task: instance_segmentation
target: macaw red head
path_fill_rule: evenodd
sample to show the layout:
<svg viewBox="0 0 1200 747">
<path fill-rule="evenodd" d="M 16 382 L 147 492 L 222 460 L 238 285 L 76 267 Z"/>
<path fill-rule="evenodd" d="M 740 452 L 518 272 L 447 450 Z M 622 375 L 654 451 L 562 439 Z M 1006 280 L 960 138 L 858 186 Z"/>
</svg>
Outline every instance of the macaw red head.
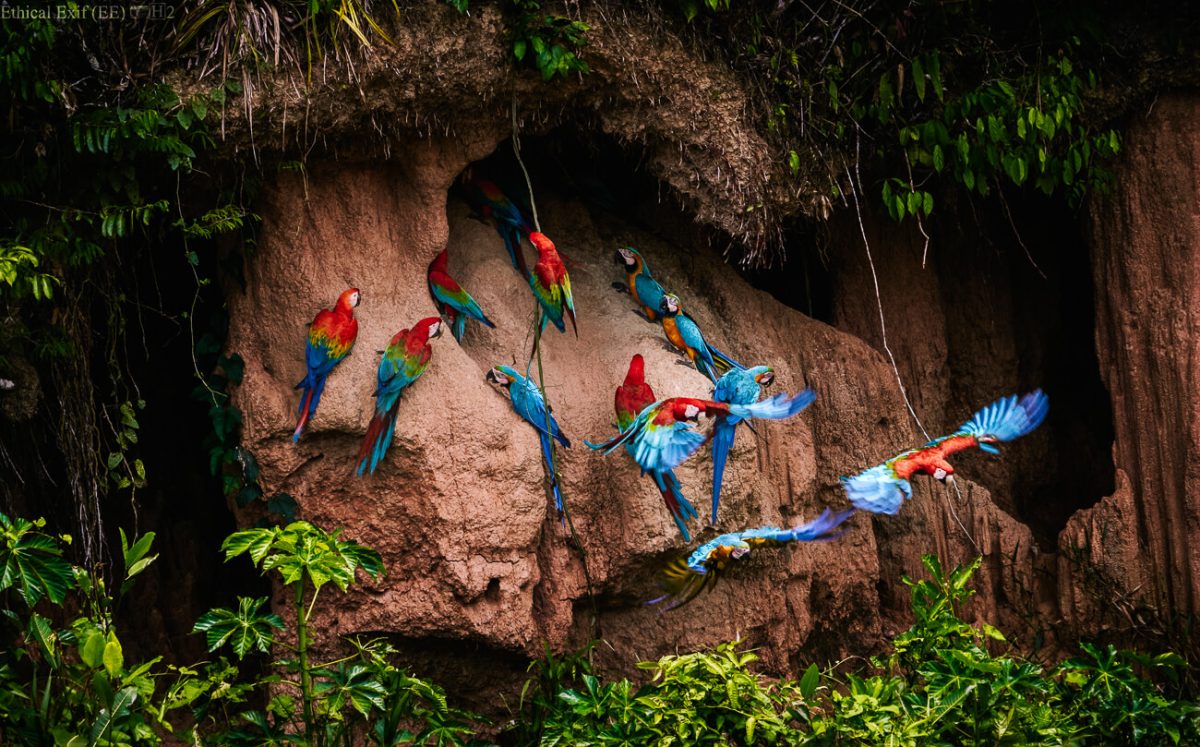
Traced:
<svg viewBox="0 0 1200 747">
<path fill-rule="evenodd" d="M 679 298 L 673 294 L 665 294 L 660 303 L 660 313 L 667 315 L 675 315 L 681 310 L 681 304 Z"/>
<path fill-rule="evenodd" d="M 953 483 L 954 479 L 953 475 L 954 469 L 950 463 L 944 460 L 940 460 L 934 464 L 930 473 L 932 477 L 940 482 L 949 483 Z"/>
<path fill-rule="evenodd" d="M 534 231 L 529 234 L 529 240 L 539 252 L 539 254 L 550 251 L 551 252 L 556 251 L 555 245 L 547 236 L 540 232 Z"/>
<path fill-rule="evenodd" d="M 423 339 L 427 342 L 441 335 L 442 333 L 443 323 L 440 317 L 429 317 L 421 320 L 414 325 L 412 332 L 418 339 Z"/>
<path fill-rule="evenodd" d="M 644 358 L 639 354 L 635 354 L 631 359 L 626 377 L 623 383 L 627 386 L 631 386 L 640 384 L 644 382 Z"/>
<path fill-rule="evenodd" d="M 341 293 L 336 304 L 335 309 L 340 312 L 347 313 L 352 312 L 353 308 L 357 307 L 360 303 L 361 297 L 360 291 L 356 288 L 349 288 Z"/>
<path fill-rule="evenodd" d="M 448 248 L 444 248 L 433 260 L 430 265 L 428 270 L 432 271 L 447 272 L 448 266 Z"/>
<path fill-rule="evenodd" d="M 616 263 L 624 266 L 627 272 L 638 272 L 643 265 L 643 260 L 639 252 L 632 247 L 618 248 L 615 257 Z"/>
</svg>

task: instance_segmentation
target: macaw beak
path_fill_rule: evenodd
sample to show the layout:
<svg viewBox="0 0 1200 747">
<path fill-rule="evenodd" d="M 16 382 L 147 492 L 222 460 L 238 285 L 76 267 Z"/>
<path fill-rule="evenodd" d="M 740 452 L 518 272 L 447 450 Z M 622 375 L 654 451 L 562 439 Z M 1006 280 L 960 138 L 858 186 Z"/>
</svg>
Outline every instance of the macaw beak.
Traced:
<svg viewBox="0 0 1200 747">
<path fill-rule="evenodd" d="M 768 387 L 771 386 L 774 380 L 775 376 L 774 372 L 770 371 L 766 371 L 757 377 L 757 383 L 764 387 Z"/>
<path fill-rule="evenodd" d="M 616 264 L 624 266 L 626 264 L 624 256 L 618 249 L 614 254 L 614 260 Z"/>
<path fill-rule="evenodd" d="M 507 386 L 512 383 L 512 379 L 502 372 L 494 368 L 489 370 L 485 377 L 485 378 L 489 383 L 501 386 Z"/>
</svg>

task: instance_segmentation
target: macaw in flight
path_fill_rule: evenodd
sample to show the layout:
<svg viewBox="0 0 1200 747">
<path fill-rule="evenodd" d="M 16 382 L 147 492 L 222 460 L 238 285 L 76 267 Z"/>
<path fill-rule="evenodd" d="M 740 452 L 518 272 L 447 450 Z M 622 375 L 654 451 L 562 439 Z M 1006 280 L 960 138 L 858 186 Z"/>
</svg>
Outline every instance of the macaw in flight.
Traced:
<svg viewBox="0 0 1200 747">
<path fill-rule="evenodd" d="M 739 420 L 760 419 L 783 419 L 793 416 L 809 405 L 815 398 L 815 393 L 809 388 L 792 395 L 780 394 L 748 405 L 730 404 L 691 398 L 676 397 L 660 401 L 644 409 L 624 431 L 609 441 L 600 444 L 586 443 L 591 448 L 609 454 L 620 445 L 630 443 L 635 461 L 647 472 L 662 472 L 674 469 L 710 439 L 693 425 L 702 417 L 712 417 L 718 422 L 733 417 Z"/>
<path fill-rule="evenodd" d="M 667 593 L 646 603 L 651 604 L 670 598 L 675 600 L 665 610 L 671 610 L 688 603 L 706 589 L 711 590 L 733 562 L 742 559 L 758 548 L 779 547 L 791 542 L 829 541 L 840 536 L 846 530 L 838 528 L 856 511 L 852 509 L 835 513 L 827 508 L 817 519 L 788 530 L 771 527 L 765 527 L 724 534 L 700 546 L 686 558 L 678 558 L 664 569 L 663 587 Z"/>
<path fill-rule="evenodd" d="M 734 368 L 745 368 L 730 357 L 706 342 L 698 326 L 692 318 L 683 312 L 679 298 L 673 294 L 664 294 L 659 309 L 662 326 L 668 339 L 676 348 L 685 353 L 699 371 L 709 378 L 715 384 L 718 380 L 718 374 Z"/>
<path fill-rule="evenodd" d="M 461 183 L 466 200 L 475 217 L 485 222 L 490 221 L 504 242 L 514 268 L 518 270 L 523 278 L 529 275 L 522 248 L 522 238 L 528 235 L 533 229 L 519 207 L 515 204 L 492 182 L 476 175 L 473 169 L 469 168 L 462 173 Z"/>
<path fill-rule="evenodd" d="M 545 235 L 536 231 L 529 234 L 530 241 L 538 251 L 540 257 L 529 276 L 529 282 L 534 295 L 543 311 L 540 331 L 544 329 L 548 321 L 552 321 L 560 332 L 565 332 L 564 315 L 569 317 L 577 338 L 578 336 L 574 304 L 570 280 L 562 260 L 553 242 Z"/>
<path fill-rule="evenodd" d="M 565 448 L 570 448 L 571 444 L 569 440 L 562 432 L 553 415 L 548 413 L 545 401 L 537 386 L 529 377 L 520 375 L 515 369 L 505 365 L 498 365 L 489 370 L 485 377 L 488 382 L 508 389 L 512 406 L 515 412 L 538 431 L 539 439 L 558 513 L 561 520 L 565 521 L 563 502 L 553 458 L 551 438 L 557 441 Z"/>
<path fill-rule="evenodd" d="M 432 353 L 431 340 L 441 335 L 443 324 L 439 317 L 429 317 L 419 321 L 411 329 L 404 329 L 394 335 L 383 353 L 377 372 L 377 388 L 373 394 L 375 398 L 374 413 L 356 457 L 356 475 L 361 477 L 365 470 L 373 474 L 392 442 L 401 393 L 408 386 L 420 378 L 427 368 Z"/>
<path fill-rule="evenodd" d="M 309 420 L 315 415 L 327 378 L 332 371 L 350 352 L 357 338 L 358 326 L 353 310 L 360 303 L 361 295 L 358 289 L 350 288 L 341 293 L 333 309 L 321 309 L 310 324 L 306 347 L 307 374 L 294 388 L 303 390 L 298 409 L 298 422 L 292 438 L 293 443 L 297 442 Z"/>
<path fill-rule="evenodd" d="M 627 276 L 627 290 L 639 305 L 646 318 L 650 321 L 658 321 L 659 312 L 665 292 L 661 285 L 653 278 L 641 254 L 631 246 L 617 249 L 616 262 L 624 266 Z M 625 291 L 625 286 L 613 283 L 618 288 Z"/>
<path fill-rule="evenodd" d="M 761 397 L 763 388 L 769 387 L 773 383 L 775 375 L 772 368 L 765 366 L 757 366 L 746 369 L 734 368 L 723 375 L 718 381 L 714 390 L 713 400 L 731 404 L 747 405 L 758 401 Z M 734 415 L 720 420 L 715 424 L 712 436 L 713 471 L 711 524 L 716 525 L 719 504 L 720 493 L 726 461 L 735 439 L 737 424 L 742 421 Z"/>
<path fill-rule="evenodd" d="M 495 328 L 494 324 L 486 317 L 475 299 L 456 282 L 448 273 L 448 249 L 443 249 L 430 264 L 427 273 L 428 287 L 435 306 L 439 312 L 450 325 L 455 340 L 461 342 L 468 316 L 475 319 L 489 328 Z"/>
<path fill-rule="evenodd" d="M 996 443 L 1011 441 L 1036 429 L 1048 414 L 1048 397 L 1038 389 L 1019 398 L 1015 395 L 1004 397 L 981 409 L 954 433 L 934 440 L 919 448 L 906 451 L 881 464 L 866 470 L 852 477 L 841 477 L 841 482 L 851 503 L 859 509 L 877 513 L 897 514 L 904 500 L 912 498 L 912 487 L 908 479 L 915 473 L 925 473 L 942 482 L 953 480 L 954 468 L 946 459 L 953 454 L 977 446 L 987 453 L 1000 454 Z"/>
<path fill-rule="evenodd" d="M 639 413 L 656 402 L 653 391 L 644 378 L 644 359 L 639 353 L 632 357 L 626 377 L 622 385 L 617 388 L 614 400 L 618 430 L 623 431 L 631 426 Z M 661 495 L 685 542 L 691 541 L 686 522 L 690 519 L 699 517 L 696 510 L 683 494 L 679 480 L 671 469 L 663 471 L 648 471 Z M 632 443 L 626 442 L 626 449 L 632 457 L 634 452 Z"/>
</svg>

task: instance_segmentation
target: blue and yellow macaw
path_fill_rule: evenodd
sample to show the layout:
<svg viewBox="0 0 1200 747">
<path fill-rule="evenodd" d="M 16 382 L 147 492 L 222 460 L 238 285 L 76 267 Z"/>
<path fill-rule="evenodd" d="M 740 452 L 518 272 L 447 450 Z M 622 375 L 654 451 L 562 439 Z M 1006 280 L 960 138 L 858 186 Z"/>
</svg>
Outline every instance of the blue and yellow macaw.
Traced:
<svg viewBox="0 0 1200 747">
<path fill-rule="evenodd" d="M 909 480 L 914 473 L 925 473 L 942 482 L 953 480 L 954 467 L 946 460 L 949 456 L 975 446 L 988 453 L 999 454 L 996 443 L 1011 441 L 1036 429 L 1048 414 L 1048 397 L 1039 389 L 1018 398 L 1015 394 L 1002 398 L 983 408 L 951 435 L 938 438 L 919 448 L 906 451 L 877 466 L 868 469 L 852 477 L 842 477 L 841 481 L 851 503 L 859 509 L 877 513 L 896 514 L 905 499 L 911 499 L 913 490 Z"/>
<path fill-rule="evenodd" d="M 701 416 L 711 417 L 718 421 L 732 417 L 742 420 L 755 419 L 783 419 L 793 416 L 809 405 L 815 398 L 815 394 L 810 388 L 792 395 L 781 394 L 748 405 L 730 404 L 691 398 L 672 398 L 660 401 L 644 409 L 626 430 L 616 437 L 602 444 L 585 443 L 592 449 L 603 450 L 606 456 L 623 444 L 632 443 L 634 460 L 647 472 L 672 470 L 699 449 L 710 438 L 696 429 L 695 424 Z"/>
<path fill-rule="evenodd" d="M 377 372 L 377 387 L 373 395 L 375 399 L 374 413 L 356 457 L 358 477 L 366 470 L 373 474 L 392 441 L 402 391 L 422 376 L 431 358 L 432 348 L 428 342 L 441 335 L 443 321 L 438 317 L 430 317 L 417 322 L 411 330 L 405 328 L 393 336 L 382 357 Z"/>
<path fill-rule="evenodd" d="M 686 354 L 699 371 L 709 378 L 715 384 L 718 380 L 718 374 L 734 368 L 745 368 L 730 357 L 706 342 L 696 322 L 683 311 L 678 297 L 668 293 L 663 296 L 659 308 L 663 329 L 669 341 L 677 348 Z"/>
<path fill-rule="evenodd" d="M 630 427 L 643 410 L 655 403 L 654 392 L 644 378 L 644 359 L 639 353 L 632 357 L 626 377 L 622 385 L 617 388 L 614 400 L 618 431 L 623 431 Z M 699 517 L 696 510 L 683 494 L 681 486 L 673 470 L 645 471 L 652 479 L 662 495 L 665 504 L 685 542 L 690 542 L 690 534 L 685 523 L 690 519 Z M 634 455 L 633 443 L 627 441 L 625 445 L 630 457 Z"/>
<path fill-rule="evenodd" d="M 570 448 L 571 444 L 569 440 L 562 432 L 552 414 L 548 414 L 545 401 L 536 384 L 528 376 L 523 376 L 514 369 L 504 364 L 491 368 L 485 377 L 488 382 L 508 389 L 512 406 L 515 412 L 538 431 L 539 439 L 558 513 L 561 519 L 565 520 L 563 512 L 563 502 L 553 458 L 551 438 L 557 440 L 563 447 Z"/>
<path fill-rule="evenodd" d="M 835 513 L 826 508 L 820 516 L 811 522 L 786 530 L 773 527 L 765 527 L 720 535 L 699 547 L 686 558 L 679 558 L 666 566 L 662 583 L 666 594 L 648 602 L 652 604 L 670 598 L 676 600 L 665 609 L 670 610 L 688 603 L 706 589 L 711 590 L 733 562 L 742 559 L 757 548 L 782 546 L 791 542 L 829 541 L 836 538 L 846 531 L 838 528 L 856 511 L 852 509 Z"/>
<path fill-rule="evenodd" d="M 661 285 L 653 278 L 641 254 L 631 246 L 617 249 L 616 262 L 624 267 L 627 274 L 627 289 L 649 321 L 658 321 L 659 312 L 665 292 Z"/>
<path fill-rule="evenodd" d="M 774 370 L 767 366 L 757 366 L 746 369 L 733 367 L 718 380 L 712 397 L 716 401 L 732 404 L 747 405 L 758 401 L 761 397 L 762 389 L 771 385 L 774 379 Z M 716 525 L 723 474 L 728 455 L 734 443 L 736 432 L 736 427 L 741 420 L 733 415 L 720 420 L 714 426 L 712 438 L 713 472 L 711 524 Z"/>
</svg>

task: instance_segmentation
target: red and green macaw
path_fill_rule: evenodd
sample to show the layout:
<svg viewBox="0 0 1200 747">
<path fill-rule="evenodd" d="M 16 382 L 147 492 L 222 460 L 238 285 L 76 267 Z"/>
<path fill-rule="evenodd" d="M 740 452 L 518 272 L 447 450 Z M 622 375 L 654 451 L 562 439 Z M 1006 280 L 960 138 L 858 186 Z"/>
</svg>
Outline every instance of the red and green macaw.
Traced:
<svg viewBox="0 0 1200 747">
<path fill-rule="evenodd" d="M 488 382 L 508 389 L 511 405 L 515 412 L 538 431 L 539 440 L 548 473 L 557 511 L 561 519 L 565 522 L 563 500 L 558 482 L 558 477 L 553 458 L 551 437 L 567 449 L 572 445 L 569 440 L 562 432 L 552 413 L 548 413 L 546 403 L 537 385 L 527 376 L 523 376 L 510 366 L 500 365 L 490 369 L 485 378 Z"/>
<path fill-rule="evenodd" d="M 718 380 L 718 374 L 734 368 L 745 368 L 730 357 L 706 342 L 696 322 L 683 312 L 679 298 L 673 294 L 665 294 L 660 303 L 659 310 L 664 331 L 669 341 L 677 348 L 686 354 L 699 371 L 709 378 L 715 384 Z"/>
<path fill-rule="evenodd" d="M 667 593 L 647 603 L 652 604 L 671 597 L 674 601 L 666 609 L 674 609 L 689 602 L 706 589 L 711 590 L 732 563 L 746 557 L 756 548 L 779 547 L 792 542 L 828 541 L 838 537 L 846 530 L 838 528 L 856 511 L 852 509 L 836 513 L 827 508 L 817 519 L 789 530 L 766 527 L 724 534 L 700 546 L 686 558 L 679 558 L 665 567 L 662 585 Z"/>
<path fill-rule="evenodd" d="M 712 417 L 719 423 L 724 419 L 735 418 L 739 420 L 760 419 L 784 419 L 795 415 L 814 401 L 816 395 L 810 388 L 792 395 L 780 394 L 748 405 L 730 404 L 692 398 L 677 397 L 660 401 L 642 410 L 632 423 L 616 437 L 602 444 L 587 443 L 590 448 L 609 454 L 620 445 L 630 443 L 635 461 L 645 470 L 661 472 L 674 469 L 710 439 L 696 428 L 695 424 L 701 417 Z"/>
<path fill-rule="evenodd" d="M 722 376 L 716 385 L 713 396 L 714 400 L 725 403 L 746 405 L 758 401 L 761 397 L 762 389 L 770 386 L 774 380 L 774 370 L 767 366 L 757 366 L 746 369 L 740 368 L 732 369 Z M 733 416 L 718 421 L 714 426 L 712 437 L 713 472 L 711 524 L 716 525 L 723 474 L 728 454 L 733 445 L 739 419 Z"/>
<path fill-rule="evenodd" d="M 503 240 L 513 265 L 524 278 L 529 275 L 521 244 L 523 237 L 528 236 L 532 229 L 530 224 L 519 207 L 515 204 L 492 182 L 476 175 L 469 167 L 463 174 L 461 180 L 463 191 L 469 206 L 477 218 L 484 221 L 490 221 Z"/>
<path fill-rule="evenodd" d="M 851 503 L 857 508 L 877 513 L 896 514 L 905 500 L 912 498 L 911 476 L 922 472 L 941 482 L 953 480 L 954 467 L 946 460 L 951 455 L 976 446 L 985 452 L 999 454 L 996 443 L 1011 441 L 1036 429 L 1048 414 L 1048 397 L 1039 389 L 1018 398 L 1015 394 L 1002 398 L 981 409 L 954 433 L 934 440 L 919 448 L 906 451 L 881 464 L 866 470 L 852 477 L 842 477 L 841 481 Z"/>
<path fill-rule="evenodd" d="M 358 327 L 353 311 L 362 298 L 358 289 L 350 288 L 341 293 L 333 309 L 321 309 L 310 324 L 306 347 L 307 374 L 294 388 L 303 390 L 298 409 L 299 420 L 293 435 L 293 443 L 297 442 L 309 420 L 315 415 L 327 378 L 332 371 L 350 352 L 357 337 Z"/>
<path fill-rule="evenodd" d="M 551 321 L 560 332 L 565 332 L 564 315 L 569 317 L 577 338 L 578 336 L 574 304 L 570 280 L 563 262 L 552 241 L 542 233 L 536 231 L 529 234 L 530 241 L 538 251 L 539 257 L 529 278 L 530 285 L 535 297 L 543 310 L 541 329 L 545 328 L 547 321 Z"/>
<path fill-rule="evenodd" d="M 642 312 L 649 321 L 658 321 L 659 312 L 665 292 L 661 285 L 653 278 L 641 254 L 631 246 L 617 249 L 616 262 L 624 267 L 627 274 L 627 289 L 641 308 Z"/>
<path fill-rule="evenodd" d="M 375 399 L 374 413 L 356 457 L 357 469 L 356 474 L 361 477 L 365 470 L 373 474 L 392 442 L 401 393 L 425 372 L 432 354 L 431 340 L 441 335 L 443 323 L 439 317 L 429 317 L 419 321 L 410 329 L 401 330 L 391 340 L 384 352 L 377 371 L 377 387 L 373 395 Z"/>
<path fill-rule="evenodd" d="M 489 328 L 495 328 L 494 324 L 486 317 L 475 299 L 456 282 L 448 273 L 448 249 L 443 249 L 430 264 L 427 273 L 428 287 L 436 308 L 450 325 L 454 338 L 460 343 L 465 329 L 467 317 L 475 319 Z"/>
<path fill-rule="evenodd" d="M 622 385 L 617 388 L 614 400 L 618 430 L 623 431 L 630 427 L 641 412 L 655 403 L 654 393 L 644 378 L 644 359 L 639 353 L 632 357 L 626 377 Z M 699 517 L 696 510 L 683 494 L 679 480 L 671 469 L 663 471 L 647 471 L 654 481 L 685 542 L 691 542 L 686 523 L 690 519 Z M 634 454 L 633 445 L 627 441 L 626 448 L 632 458 Z"/>
</svg>

